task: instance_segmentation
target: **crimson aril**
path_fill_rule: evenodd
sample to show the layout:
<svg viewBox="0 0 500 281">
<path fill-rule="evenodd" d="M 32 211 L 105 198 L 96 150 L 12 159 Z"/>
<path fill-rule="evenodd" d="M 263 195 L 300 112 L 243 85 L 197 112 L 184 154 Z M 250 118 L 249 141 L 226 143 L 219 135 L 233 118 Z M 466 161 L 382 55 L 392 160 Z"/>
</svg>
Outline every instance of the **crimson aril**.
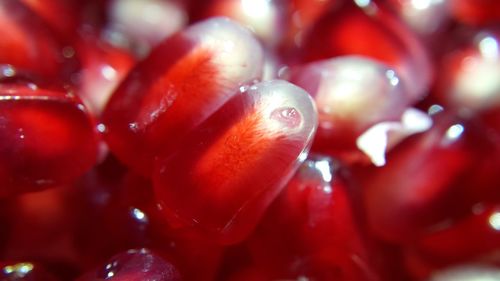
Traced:
<svg viewBox="0 0 500 281">
<path fill-rule="evenodd" d="M 0 197 L 32 191 L 36 191 L 72 182 L 92 167 L 96 160 L 98 138 L 96 132 L 94 121 L 78 97 L 69 90 L 61 89 L 43 89 L 32 83 L 0 83 L 0 137 L 1 141 L 0 146 Z"/>
<path fill-rule="evenodd" d="M 73 50 L 70 46 L 63 43 L 56 33 L 51 30 L 44 20 L 18 0 L 5 0 L 0 2 L 0 25 L 2 28 L 2 39 L 0 42 L 0 65 L 10 65 L 24 72 L 51 80 L 70 80 L 71 74 L 76 71 L 78 64 L 73 55 Z"/>
<path fill-rule="evenodd" d="M 7 223 L 2 225 L 1 229 L 4 245 L 0 254 L 0 259 L 10 261 L 34 261 L 41 262 L 47 269 L 64 279 L 76 277 L 80 268 L 78 257 L 73 239 L 73 232 L 76 222 L 71 204 L 66 198 L 71 191 L 68 186 L 64 186 L 33 193 L 22 194 L 2 202 L 3 207 L 2 211 Z"/>
<path fill-rule="evenodd" d="M 429 275 L 437 269 L 443 268 L 468 262 L 486 262 L 497 261 L 496 255 L 500 247 L 500 209 L 498 205 L 482 204 L 478 204 L 473 207 L 470 214 L 462 219 L 455 221 L 451 221 L 436 230 L 424 235 L 407 248 L 408 261 L 419 262 L 419 267 L 409 268 L 417 271 L 413 274 L 420 276 L 424 276 Z"/>
<path fill-rule="evenodd" d="M 12 262 L 0 261 L 0 280 L 9 281 L 37 281 L 41 280 L 46 281 L 56 281 L 60 279 L 58 279 L 41 265 L 37 263 L 29 262 Z"/>
<path fill-rule="evenodd" d="M 79 31 L 83 28 L 95 28 L 97 29 L 104 23 L 105 19 L 104 9 L 106 1 L 98 1 L 92 0 L 88 1 L 68 0 L 55 0 L 51 1 L 35 0 L 17 0 L 21 2 L 37 14 L 41 18 L 44 20 L 47 25 L 59 35 L 68 40 L 72 40 L 75 35 L 75 31 Z"/>
<path fill-rule="evenodd" d="M 499 199 L 496 190 L 496 175 L 498 168 L 498 148 L 490 139 L 486 137 L 476 124 L 459 118 L 446 111 L 433 115 L 434 125 L 427 131 L 410 137 L 399 144 L 388 153 L 386 165 L 379 167 L 369 167 L 355 175 L 355 180 L 359 182 L 364 202 L 364 206 L 369 227 L 378 237 L 393 243 L 407 243 L 430 231 L 450 219 L 459 219 L 467 214 L 472 205 L 483 200 L 494 201 Z"/>
<path fill-rule="evenodd" d="M 259 226 L 248 242 L 256 265 L 263 271 L 272 278 L 265 280 L 303 280 L 299 277 L 309 280 L 382 280 L 375 269 L 356 215 L 351 200 L 347 184 L 340 175 L 340 166 L 329 157 L 318 155 L 311 155 L 302 165 L 267 212 Z"/>
<path fill-rule="evenodd" d="M 222 247 L 206 238 L 186 229 L 172 229 L 163 221 L 157 209 L 152 187 L 150 181 L 128 171 L 123 171 L 123 167 L 110 157 L 105 165 L 100 165 L 78 184 L 73 192 L 72 199 L 73 205 L 77 205 L 77 211 L 75 234 L 75 244 L 82 263 L 85 267 L 100 263 L 115 253 L 132 248 L 139 248 L 144 247 L 152 249 L 160 256 L 175 259 L 177 265 L 185 280 L 212 280 L 218 265 L 222 250 Z"/>
<path fill-rule="evenodd" d="M 76 54 L 80 60 L 82 67 L 79 74 L 79 79 L 78 83 L 79 87 L 78 94 L 85 103 L 94 116 L 100 116 L 113 92 L 119 84 L 126 76 L 130 69 L 134 66 L 136 59 L 127 51 L 116 47 L 105 41 L 95 37 L 93 34 L 83 34 L 76 39 Z"/>
<path fill-rule="evenodd" d="M 451 12 L 455 19 L 466 24 L 471 25 L 478 25 L 478 26 L 490 24 L 496 24 L 500 23 L 500 3 L 495 0 L 449 0 L 450 4 L 450 8 Z"/>
<path fill-rule="evenodd" d="M 91 271 L 76 279 L 78 281 L 95 281 L 104 280 L 127 281 L 156 280 L 154 281 L 178 281 L 183 280 L 180 275 L 176 267 L 171 261 L 163 259 L 148 249 L 143 248 L 141 249 L 134 249 L 122 252 L 119 253 L 109 259 L 108 262 L 102 265 L 95 270 Z"/>
<path fill-rule="evenodd" d="M 363 1 L 345 0 L 334 6 L 318 20 L 310 30 L 304 34 L 301 45 L 289 52 L 289 60 L 293 65 L 345 55 L 361 55 L 370 57 L 384 62 L 396 71 L 404 82 L 413 101 L 418 101 L 426 95 L 433 77 L 433 68 L 427 52 L 418 37 L 414 35 L 400 19 L 388 9 L 382 1 Z"/>
<path fill-rule="evenodd" d="M 236 243 L 247 237 L 258 222 L 267 207 L 277 195 L 288 179 L 292 175 L 310 146 L 316 128 L 317 116 L 311 97 L 304 90 L 285 81 L 272 80 L 253 85 L 241 92 L 237 93 L 215 113 L 186 136 L 183 144 L 173 152 L 159 157 L 154 169 L 153 181 L 156 195 L 163 211 L 172 224 L 191 225 L 224 244 Z"/>
<path fill-rule="evenodd" d="M 317 61 L 292 68 L 289 80 L 293 83 L 303 88 L 311 94 L 315 101 L 318 111 L 319 122 L 313 150 L 333 155 L 347 163 L 352 162 L 366 162 L 370 156 L 373 162 L 380 162 L 380 152 L 368 151 L 360 145 L 358 139 L 369 129 L 381 123 L 398 123 L 410 104 L 411 100 L 404 85 L 395 71 L 382 63 L 367 57 L 357 56 L 343 56 L 325 60 Z M 382 154 L 388 144 L 382 144 L 380 149 Z"/>
<path fill-rule="evenodd" d="M 491 109 L 498 108 L 500 104 L 500 83 L 498 79 L 500 75 L 500 52 L 498 47 L 500 43 L 500 29 L 496 28 L 482 28 L 470 31 L 463 29 L 457 30 L 451 37 L 453 44 L 448 52 L 444 54 L 441 58 L 438 70 L 440 74 L 439 78 L 436 82 L 435 89 L 433 93 L 436 100 L 444 106 L 458 111 L 458 113 L 465 117 L 470 117 Z"/>
<path fill-rule="evenodd" d="M 145 59 L 134 67 L 112 96 L 103 114 L 102 120 L 106 128 L 106 140 L 112 152 L 122 161 L 144 176 L 150 177 L 154 160 L 159 154 L 174 150 L 183 141 L 188 132 L 201 123 L 237 92 L 239 87 L 261 77 L 263 64 L 263 52 L 261 46 L 248 30 L 225 18 L 213 18 L 190 26 L 163 42 Z"/>
</svg>

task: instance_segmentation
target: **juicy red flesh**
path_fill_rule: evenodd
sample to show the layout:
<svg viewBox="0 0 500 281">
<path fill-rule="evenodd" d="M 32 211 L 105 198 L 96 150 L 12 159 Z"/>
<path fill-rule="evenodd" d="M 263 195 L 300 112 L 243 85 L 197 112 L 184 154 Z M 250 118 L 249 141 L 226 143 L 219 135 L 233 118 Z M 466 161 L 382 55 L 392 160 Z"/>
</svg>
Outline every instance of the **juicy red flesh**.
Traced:
<svg viewBox="0 0 500 281">
<path fill-rule="evenodd" d="M 97 154 L 97 139 L 93 121 L 79 100 L 70 93 L 39 89 L 33 84 L 24 85 L 16 84 L 1 84 L 0 89 L 0 137 L 2 141 L 0 145 L 0 197 L 51 187 L 74 181 L 92 166 L 95 162 Z"/>
</svg>

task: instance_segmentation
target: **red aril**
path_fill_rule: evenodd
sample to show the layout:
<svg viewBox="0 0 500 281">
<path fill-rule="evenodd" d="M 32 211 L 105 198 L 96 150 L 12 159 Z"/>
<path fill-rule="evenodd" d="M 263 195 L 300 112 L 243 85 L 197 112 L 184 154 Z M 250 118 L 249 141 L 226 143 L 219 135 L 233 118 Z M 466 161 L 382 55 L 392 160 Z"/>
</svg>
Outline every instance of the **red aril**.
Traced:
<svg viewBox="0 0 500 281">
<path fill-rule="evenodd" d="M 79 80 L 79 89 L 78 93 L 89 109 L 95 116 L 100 116 L 113 92 L 129 71 L 135 65 L 135 58 L 129 53 L 124 50 L 115 47 L 91 34 L 83 34 L 78 40 L 76 49 L 77 55 L 81 61 L 82 65 Z"/>
<path fill-rule="evenodd" d="M 496 157 L 498 150 L 492 142 L 481 133 L 473 123 L 467 122 L 445 113 L 433 116 L 435 123 L 431 129 L 423 133 L 408 138 L 388 153 L 386 166 L 378 168 L 370 168 L 357 175 L 356 180 L 362 182 L 361 188 L 364 198 L 367 219 L 371 230 L 380 237 L 388 241 L 400 243 L 411 241 L 420 235 L 429 231 L 438 224 L 450 219 L 463 217 L 474 203 L 483 200 L 495 200 L 498 196 L 495 191 L 495 175 L 499 165 Z"/>
<path fill-rule="evenodd" d="M 95 163 L 97 155 L 97 135 L 94 127 L 94 123 L 80 100 L 73 93 L 39 88 L 32 83 L 20 84 L 2 83 L 0 87 L 0 139 L 2 139 L 0 146 L 0 197 L 31 191 L 35 191 L 71 182 L 75 180 L 89 169 Z"/>
<path fill-rule="evenodd" d="M 500 21 L 500 3 L 495 0 L 449 0 L 450 4 L 451 11 L 454 17 L 458 20 L 466 24 L 473 25 L 477 25 L 498 24 Z"/>
<path fill-rule="evenodd" d="M 305 161 L 271 207 L 249 241 L 250 248 L 253 254 L 254 262 L 272 277 L 268 280 L 301 280 L 300 278 L 311 280 L 381 280 L 375 271 L 356 217 L 353 208 L 347 186 L 340 175 L 338 165 L 330 158 L 318 155 L 314 155 Z"/>
<path fill-rule="evenodd" d="M 134 68 L 113 95 L 106 108 L 102 118 L 107 130 L 106 139 L 111 150 L 122 161 L 147 177 L 151 176 L 153 158 L 166 151 L 173 151 L 178 144 L 182 143 L 186 134 L 203 121 L 236 93 L 239 87 L 261 77 L 263 64 L 263 52 L 259 44 L 246 29 L 225 18 L 216 18 L 194 24 L 160 44 L 148 57 Z"/>
<path fill-rule="evenodd" d="M 451 37 L 454 41 L 454 45 L 448 53 L 445 53 L 441 59 L 439 70 L 440 76 L 436 83 L 435 97 L 442 104 L 447 107 L 455 109 L 463 116 L 468 117 L 476 115 L 479 112 L 500 107 L 500 82 L 498 78 L 500 75 L 500 29 L 484 29 L 476 30 L 465 40 L 461 39 L 465 30 L 457 30 L 458 35 Z"/>
<path fill-rule="evenodd" d="M 159 281 L 180 281 L 182 279 L 174 264 L 169 261 L 163 259 L 147 249 L 139 249 L 137 250 L 129 250 L 118 254 L 109 259 L 107 263 L 103 265 L 93 272 L 89 272 L 77 279 L 77 281 L 95 281 L 104 280 L 127 281 L 152 280 Z"/>
<path fill-rule="evenodd" d="M 290 61 L 295 64 L 330 58 L 345 55 L 364 55 L 381 61 L 394 68 L 402 79 L 413 102 L 422 99 L 426 94 L 432 80 L 433 70 L 427 53 L 418 38 L 393 14 L 379 1 L 362 1 L 346 0 L 335 6 L 314 25 L 309 32 L 305 34 L 301 44 L 296 51 L 292 52 Z"/>
<path fill-rule="evenodd" d="M 179 221 L 181 225 L 192 225 L 224 244 L 236 243 L 247 237 L 253 229 L 266 209 L 298 166 L 301 159 L 311 143 L 317 120 L 316 111 L 311 99 L 305 91 L 285 81 L 273 80 L 256 84 L 237 94 L 207 120 L 192 131 L 185 139 L 183 144 L 174 152 L 161 156 L 155 167 L 154 184 L 155 192 L 167 218 L 173 221 Z"/>
<path fill-rule="evenodd" d="M 354 162 L 366 159 L 357 146 L 357 139 L 366 131 L 378 123 L 391 121 L 396 122 L 400 120 L 403 113 L 411 102 L 406 90 L 395 71 L 381 63 L 369 58 L 358 56 L 343 56 L 327 60 L 317 61 L 291 69 L 290 81 L 308 91 L 314 98 L 318 111 L 319 125 L 313 148 L 313 150 L 339 157 L 346 162 Z"/>
<path fill-rule="evenodd" d="M 74 59 L 72 50 L 70 46 L 64 46 L 41 18 L 17 0 L 5 0 L 0 2 L 0 25 L 2 28 L 2 39 L 0 42 L 0 64 L 8 64 L 22 71 L 37 75 L 52 80 L 69 80 L 70 76 L 76 69 L 77 63 Z"/>
</svg>

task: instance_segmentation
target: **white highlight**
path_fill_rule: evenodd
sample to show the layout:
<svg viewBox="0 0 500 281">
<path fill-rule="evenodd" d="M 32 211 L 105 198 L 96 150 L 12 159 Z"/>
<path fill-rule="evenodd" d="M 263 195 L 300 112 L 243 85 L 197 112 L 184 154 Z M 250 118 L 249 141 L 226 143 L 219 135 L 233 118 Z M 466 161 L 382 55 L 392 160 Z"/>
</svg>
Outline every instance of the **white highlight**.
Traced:
<svg viewBox="0 0 500 281">
<path fill-rule="evenodd" d="M 488 221 L 489 221 L 490 226 L 494 229 L 498 231 L 500 231 L 500 214 L 499 212 L 495 212 L 490 216 Z"/>
<path fill-rule="evenodd" d="M 453 125 L 447 130 L 446 135 L 447 139 L 451 140 L 455 140 L 459 138 L 462 134 L 464 130 L 464 128 L 463 126 L 459 124 L 454 124 L 456 125 Z"/>
<path fill-rule="evenodd" d="M 480 41 L 478 45 L 479 50 L 482 56 L 489 59 L 498 59 L 499 55 L 499 49 L 498 42 L 493 38 L 489 36 L 487 36 Z"/>
</svg>

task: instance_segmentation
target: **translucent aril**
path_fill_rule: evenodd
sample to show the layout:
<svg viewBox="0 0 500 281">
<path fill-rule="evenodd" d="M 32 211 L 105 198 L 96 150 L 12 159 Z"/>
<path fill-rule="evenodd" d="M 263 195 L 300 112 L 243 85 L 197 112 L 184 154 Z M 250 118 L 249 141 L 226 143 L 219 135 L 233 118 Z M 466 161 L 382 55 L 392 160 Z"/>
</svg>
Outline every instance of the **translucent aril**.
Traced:
<svg viewBox="0 0 500 281">
<path fill-rule="evenodd" d="M 155 167 L 155 174 L 153 178 L 156 196 L 167 218 L 174 224 L 191 225 L 224 244 L 231 244 L 242 240 L 249 235 L 266 209 L 298 166 L 309 147 L 316 128 L 317 116 L 313 102 L 305 91 L 285 81 L 273 80 L 253 85 L 243 92 L 239 92 L 229 101 L 208 119 L 193 130 L 185 139 L 184 143 L 173 153 L 160 157 Z"/>
<path fill-rule="evenodd" d="M 103 114 L 103 122 L 106 127 L 106 140 L 112 152 L 122 161 L 144 175 L 150 177 L 153 159 L 161 153 L 174 150 L 175 146 L 182 142 L 187 133 L 202 122 L 235 94 L 239 87 L 261 77 L 263 64 L 263 52 L 261 46 L 248 30 L 225 18 L 214 18 L 194 24 L 160 44 L 147 58 L 134 67 L 112 96 Z"/>
<path fill-rule="evenodd" d="M 2 139 L 0 146 L 0 197 L 31 191 L 35 191 L 71 182 L 75 180 L 86 172 L 95 163 L 97 155 L 97 136 L 93 120 L 79 99 L 73 93 L 42 89 L 33 84 L 7 84 L 0 84 L 0 139 Z"/>
</svg>

